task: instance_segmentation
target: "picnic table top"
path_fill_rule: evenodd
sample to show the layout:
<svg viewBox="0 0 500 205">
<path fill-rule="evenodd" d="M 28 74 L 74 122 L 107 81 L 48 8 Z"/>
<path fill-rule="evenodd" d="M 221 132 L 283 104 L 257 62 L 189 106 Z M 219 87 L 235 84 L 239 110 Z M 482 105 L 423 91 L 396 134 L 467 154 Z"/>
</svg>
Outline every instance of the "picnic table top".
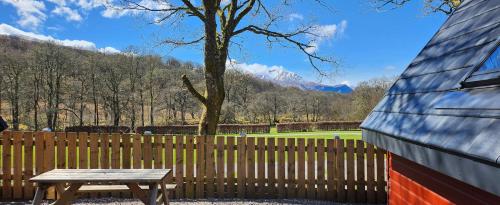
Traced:
<svg viewBox="0 0 500 205">
<path fill-rule="evenodd" d="M 53 169 L 55 170 L 48 171 L 30 179 L 30 181 L 34 182 L 45 183 L 57 183 L 64 182 L 73 183 L 77 182 L 81 183 L 96 182 L 108 182 L 131 183 L 148 183 L 159 182 L 163 180 L 171 171 L 170 169 Z"/>
</svg>

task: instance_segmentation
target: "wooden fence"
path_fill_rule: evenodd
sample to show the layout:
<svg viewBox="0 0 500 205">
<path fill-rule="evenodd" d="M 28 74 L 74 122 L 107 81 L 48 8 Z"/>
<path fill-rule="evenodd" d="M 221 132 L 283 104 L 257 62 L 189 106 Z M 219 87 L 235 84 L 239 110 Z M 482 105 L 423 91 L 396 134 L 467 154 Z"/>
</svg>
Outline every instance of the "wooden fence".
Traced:
<svg viewBox="0 0 500 205">
<path fill-rule="evenodd" d="M 135 134 L 119 134 L 31 132 L 3 132 L 1 143 L 1 199 L 4 201 L 32 199 L 34 192 L 34 185 L 27 180 L 36 175 L 55 168 L 67 169 L 110 168 L 169 168 L 174 170 L 167 180 L 178 185 L 172 197 L 177 198 L 302 198 L 340 202 L 381 203 L 386 202 L 385 151 L 360 141 L 347 140 L 295 138 L 211 137 L 158 135 L 152 137 Z M 49 190 L 47 197 L 54 198 L 54 192 Z M 130 196 L 127 192 L 117 196 Z"/>
<path fill-rule="evenodd" d="M 341 131 L 356 130 L 360 130 L 361 121 L 325 121 L 323 122 L 300 122 L 280 123 L 276 124 L 277 131 L 278 133 L 291 132 L 300 132 L 321 131 L 328 131 L 337 130 Z"/>
</svg>

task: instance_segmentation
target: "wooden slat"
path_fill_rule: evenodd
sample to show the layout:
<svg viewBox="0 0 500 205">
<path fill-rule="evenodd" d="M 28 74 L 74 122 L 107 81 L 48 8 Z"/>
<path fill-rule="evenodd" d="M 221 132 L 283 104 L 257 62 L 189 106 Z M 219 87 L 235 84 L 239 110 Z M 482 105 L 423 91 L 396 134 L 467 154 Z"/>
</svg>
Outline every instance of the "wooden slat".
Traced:
<svg viewBox="0 0 500 205">
<path fill-rule="evenodd" d="M 205 188 L 204 184 L 205 170 L 205 159 L 206 161 L 205 152 L 205 137 L 201 136 L 197 136 L 196 141 L 197 150 L 196 163 L 197 168 L 196 173 L 196 198 L 204 198 L 205 196 Z"/>
<path fill-rule="evenodd" d="M 257 144 L 258 148 L 257 153 L 257 192 L 258 198 L 263 198 L 265 197 L 266 189 L 266 179 L 265 172 L 266 174 L 266 169 L 265 162 L 266 164 L 265 157 L 266 152 L 265 154 L 266 149 L 265 142 L 265 138 L 261 137 L 257 138 Z"/>
<path fill-rule="evenodd" d="M 111 168 L 115 169 L 119 169 L 121 165 L 120 160 L 120 143 L 121 134 L 117 133 L 113 133 L 111 137 Z"/>
<path fill-rule="evenodd" d="M 246 138 L 242 137 L 238 137 L 240 138 L 237 138 L 238 144 L 237 153 L 238 157 L 237 164 L 237 193 L 238 191 L 237 198 L 244 199 L 246 195 L 246 142 Z"/>
<path fill-rule="evenodd" d="M 139 134 L 135 134 L 133 137 L 133 153 L 132 151 L 133 159 L 133 167 L 134 169 L 138 169 L 142 168 L 142 136 Z"/>
<path fill-rule="evenodd" d="M 163 168 L 163 149 L 162 151 L 163 143 L 163 137 L 160 135 L 155 135 L 154 140 L 154 151 L 155 155 L 154 160 L 154 167 L 155 169 L 159 169 Z"/>
<path fill-rule="evenodd" d="M 44 167 L 43 167 L 45 163 L 44 162 L 45 159 L 44 154 L 44 133 L 42 132 L 37 132 L 35 135 L 35 170 L 36 175 L 38 175 L 44 172 Z"/>
<path fill-rule="evenodd" d="M 84 133 L 80 132 L 78 135 L 78 139 L 79 155 L 79 169 L 87 169 L 88 167 L 88 158 L 87 160 L 88 152 L 88 133 Z"/>
<path fill-rule="evenodd" d="M 235 141 L 234 137 L 228 137 L 226 138 L 227 142 L 227 148 L 228 146 L 227 153 L 227 197 L 230 198 L 234 198 L 235 194 L 235 173 L 235 152 L 234 147 Z"/>
<path fill-rule="evenodd" d="M 276 197 L 276 161 L 275 146 L 276 146 L 274 138 L 268 138 L 267 146 L 268 154 L 267 162 L 268 168 L 268 177 L 267 175 L 268 190 L 267 190 L 269 198 L 274 198 L 275 195 Z"/>
<path fill-rule="evenodd" d="M 194 199 L 194 170 L 194 137 L 192 136 L 187 136 L 186 139 L 186 178 L 185 182 L 186 192 L 186 198 Z"/>
<path fill-rule="evenodd" d="M 22 141 L 23 133 L 21 132 L 14 132 L 12 138 L 13 136 L 13 157 L 12 155 L 13 161 L 13 199 L 22 199 L 23 190 L 22 189 Z"/>
<path fill-rule="evenodd" d="M 65 169 L 66 167 L 66 133 L 62 132 L 58 132 L 57 134 L 56 132 L 57 148 L 57 168 L 60 169 Z"/>
<path fill-rule="evenodd" d="M 306 197 L 305 178 L 305 140 L 306 139 L 301 138 L 297 139 L 297 165 L 298 169 L 297 182 L 297 197 L 300 198 L 304 198 Z"/>
<path fill-rule="evenodd" d="M 143 135 L 143 158 L 144 168 L 147 169 L 151 169 L 152 167 L 152 160 L 153 156 L 152 145 L 152 136 L 150 135 Z"/>
<path fill-rule="evenodd" d="M 364 142 L 360 140 L 357 140 L 356 143 L 356 190 L 357 194 L 356 198 L 356 202 L 361 203 L 365 203 L 366 201 L 365 177 L 365 153 L 365 149 Z"/>
<path fill-rule="evenodd" d="M 255 138 L 251 137 L 247 137 L 247 151 L 246 155 L 247 159 L 247 194 L 246 192 L 247 198 L 256 198 L 255 191 Z"/>
<path fill-rule="evenodd" d="M 54 169 L 55 165 L 55 141 L 54 139 L 55 133 L 51 132 L 45 132 L 44 135 L 45 148 L 44 152 L 44 156 L 45 160 L 44 161 L 44 171 L 48 171 Z M 55 191 L 54 187 L 49 187 L 47 191 L 47 199 L 55 199 Z"/>
<path fill-rule="evenodd" d="M 11 132 L 5 130 L 2 134 L 2 197 L 7 200 L 12 198 L 11 176 Z"/>
<path fill-rule="evenodd" d="M 100 164 L 100 168 L 105 169 L 106 169 L 110 168 L 109 157 L 110 157 L 109 152 L 109 143 L 110 143 L 109 139 L 109 135 L 106 133 L 101 133 L 99 137 L 100 137 L 100 148 L 101 146 L 100 154 L 101 152 L 100 160 L 101 158 Z M 140 144 L 140 137 L 139 139 L 139 146 Z"/>
<path fill-rule="evenodd" d="M 68 148 L 68 168 L 71 169 L 76 169 L 77 167 L 77 159 L 78 161 L 77 154 L 77 133 L 72 132 L 68 132 L 67 134 Z"/>
<path fill-rule="evenodd" d="M 215 194 L 215 185 L 214 187 L 215 181 L 214 179 L 215 175 L 215 170 L 214 149 L 214 136 L 207 136 L 206 138 L 205 136 L 205 141 L 206 147 L 205 145 L 206 153 L 206 166 L 205 164 L 206 170 L 206 182 L 205 180 L 206 192 L 207 198 L 214 198 Z"/>
<path fill-rule="evenodd" d="M 122 134 L 122 142 L 123 146 L 122 153 L 122 168 L 126 169 L 130 169 L 131 167 L 132 150 L 131 135 L 129 134 Z"/>
<path fill-rule="evenodd" d="M 356 200 L 355 181 L 355 177 L 354 156 L 354 141 L 352 140 L 346 140 L 346 144 L 347 150 L 346 154 L 347 166 L 347 198 L 348 202 L 352 202 L 353 204 Z"/>
<path fill-rule="evenodd" d="M 184 196 L 183 176 L 184 176 L 183 162 L 184 152 L 183 146 L 184 144 L 184 136 L 176 136 L 176 144 L 175 149 L 176 155 L 175 176 L 175 180 L 177 185 L 175 193 L 176 193 L 176 198 L 183 198 Z"/>
<path fill-rule="evenodd" d="M 316 172 L 315 163 L 315 148 L 314 139 L 308 139 L 307 142 L 307 198 L 310 199 L 316 199 L 315 176 L 315 170 Z"/>
<path fill-rule="evenodd" d="M 288 155 L 287 172 L 288 176 L 287 185 L 287 198 L 296 198 L 296 184 L 297 182 L 295 172 L 295 138 L 290 138 L 289 137 L 287 146 L 288 150 Z"/>
<path fill-rule="evenodd" d="M 285 153 L 286 155 L 285 148 L 285 139 L 283 138 L 278 138 L 278 165 L 277 172 L 278 176 L 277 180 L 278 192 L 278 197 L 281 198 L 286 198 L 285 176 Z"/>
<path fill-rule="evenodd" d="M 336 200 L 337 195 L 336 182 L 335 184 L 336 166 L 336 162 L 335 145 L 335 141 L 332 139 L 328 139 L 327 142 L 327 200 L 332 201 Z"/>
<path fill-rule="evenodd" d="M 318 139 L 317 142 L 317 188 L 317 199 L 320 200 L 324 200 L 326 199 L 325 194 L 325 140 L 323 139 Z"/>
<path fill-rule="evenodd" d="M 367 177 L 366 181 L 367 185 L 367 202 L 372 204 L 376 203 L 375 186 L 375 164 L 374 166 L 375 153 L 374 146 L 371 144 L 367 144 L 367 148 L 366 149 L 367 151 L 366 155 L 367 165 L 366 171 L 367 169 L 366 177 Z"/>
<path fill-rule="evenodd" d="M 385 181 L 385 155 L 386 151 L 382 149 L 378 148 L 377 149 L 376 157 L 377 175 L 377 203 L 384 203 L 387 201 L 387 197 L 385 187 L 386 182 Z"/>
<path fill-rule="evenodd" d="M 25 132 L 24 135 L 24 166 L 24 199 L 33 199 L 34 189 L 33 183 L 28 180 L 32 177 L 33 177 L 33 133 L 31 132 Z"/>
<path fill-rule="evenodd" d="M 90 160 L 90 168 L 93 169 L 99 168 L 99 135 L 96 133 L 90 133 L 89 136 L 90 157 L 89 162 Z"/>
<path fill-rule="evenodd" d="M 224 198 L 225 194 L 224 185 L 225 167 L 224 154 L 225 156 L 224 147 L 224 137 L 222 136 L 218 136 L 217 139 L 217 152 L 216 150 L 217 156 L 217 177 L 216 181 L 217 189 L 217 197 L 220 198 Z M 230 163 L 232 162 L 228 162 L 228 164 Z"/>
<path fill-rule="evenodd" d="M 174 155 L 173 142 L 173 136 L 167 136 L 165 140 L 165 168 L 173 170 L 173 159 Z M 167 176 L 167 178 L 166 182 L 168 183 L 172 183 L 173 181 L 173 174 L 171 174 Z"/>
<path fill-rule="evenodd" d="M 337 159 L 336 160 L 337 166 L 336 170 L 337 192 L 337 198 L 339 202 L 345 202 L 346 198 L 345 183 L 345 167 L 344 162 L 345 164 L 344 155 L 345 154 L 344 147 L 344 140 L 342 139 L 337 139 L 335 140 L 336 150 L 336 155 Z"/>
</svg>

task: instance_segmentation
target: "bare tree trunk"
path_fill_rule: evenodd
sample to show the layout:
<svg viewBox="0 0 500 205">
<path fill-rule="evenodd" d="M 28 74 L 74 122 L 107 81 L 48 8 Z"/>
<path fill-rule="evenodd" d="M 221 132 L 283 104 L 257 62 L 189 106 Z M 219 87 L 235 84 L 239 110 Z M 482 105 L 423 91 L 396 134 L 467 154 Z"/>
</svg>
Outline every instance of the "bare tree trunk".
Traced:
<svg viewBox="0 0 500 205">
<path fill-rule="evenodd" d="M 153 126 L 154 126 L 154 98 L 153 94 L 154 94 L 152 85 L 151 83 L 150 90 L 150 97 L 149 95 L 150 99 L 150 125 Z"/>
</svg>

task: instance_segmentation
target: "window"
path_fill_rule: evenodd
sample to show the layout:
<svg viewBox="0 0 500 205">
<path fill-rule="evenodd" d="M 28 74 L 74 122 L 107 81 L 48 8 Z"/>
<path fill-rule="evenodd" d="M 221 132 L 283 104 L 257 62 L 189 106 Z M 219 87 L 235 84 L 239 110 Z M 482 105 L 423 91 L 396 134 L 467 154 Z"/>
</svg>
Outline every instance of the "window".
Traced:
<svg viewBox="0 0 500 205">
<path fill-rule="evenodd" d="M 500 85 L 500 48 L 498 45 L 497 47 L 482 64 L 479 65 L 481 66 L 462 82 L 462 87 L 466 88 L 475 87 L 487 86 L 494 85 Z"/>
</svg>

